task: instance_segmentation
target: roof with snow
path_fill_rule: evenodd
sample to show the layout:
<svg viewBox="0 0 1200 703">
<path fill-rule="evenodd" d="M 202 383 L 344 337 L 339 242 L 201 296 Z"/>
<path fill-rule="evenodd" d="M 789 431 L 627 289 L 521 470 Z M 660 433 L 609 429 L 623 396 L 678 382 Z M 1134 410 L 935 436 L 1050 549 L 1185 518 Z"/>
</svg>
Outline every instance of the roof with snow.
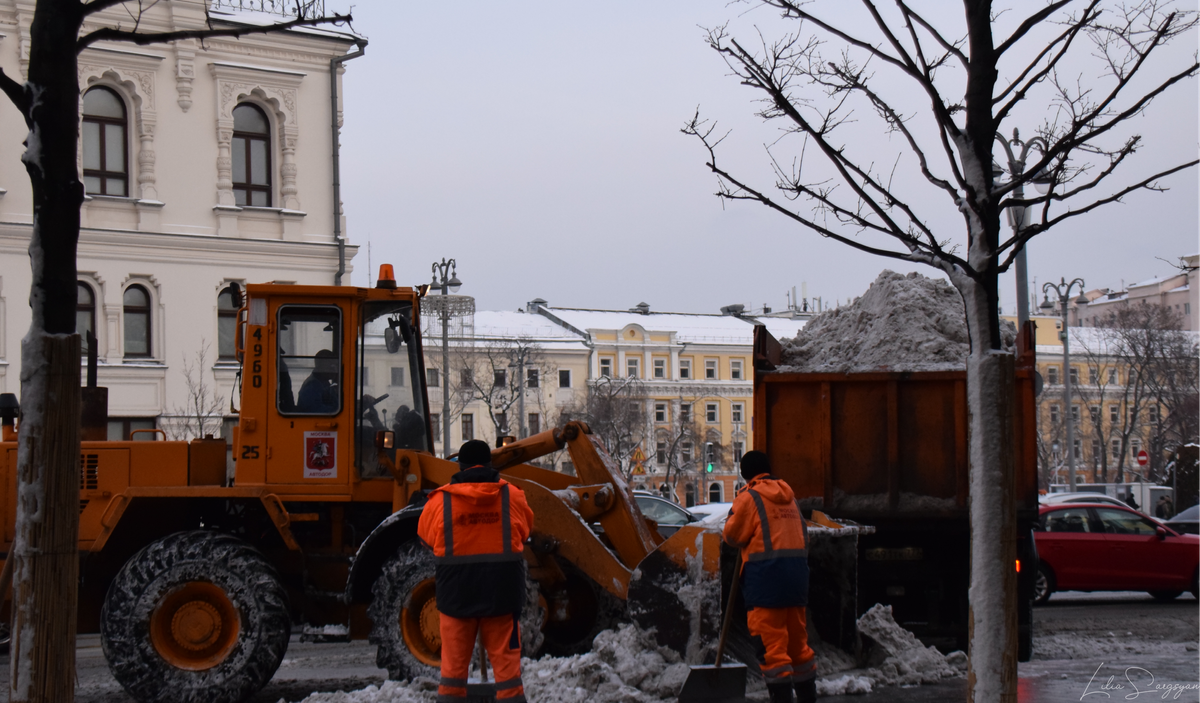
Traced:
<svg viewBox="0 0 1200 703">
<path fill-rule="evenodd" d="M 748 345 L 752 343 L 753 327 L 757 320 L 751 317 L 695 313 L 649 312 L 645 314 L 638 312 L 539 306 L 548 313 L 581 331 L 606 330 L 620 330 L 631 325 L 637 325 L 648 331 L 675 332 L 677 341 Z"/>
</svg>

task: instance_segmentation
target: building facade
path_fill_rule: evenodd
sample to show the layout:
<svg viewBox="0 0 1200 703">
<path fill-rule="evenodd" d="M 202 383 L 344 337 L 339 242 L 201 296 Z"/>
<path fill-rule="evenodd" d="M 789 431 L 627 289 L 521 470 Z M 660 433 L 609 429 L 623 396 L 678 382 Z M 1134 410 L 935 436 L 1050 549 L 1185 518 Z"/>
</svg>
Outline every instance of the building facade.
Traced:
<svg viewBox="0 0 1200 703">
<path fill-rule="evenodd" d="M 237 369 L 233 346 L 234 317 L 243 285 L 269 281 L 330 285 L 348 272 L 356 247 L 346 246 L 344 221 L 334 219 L 332 119 L 342 111 L 331 103 L 331 74 L 344 70 L 331 60 L 346 56 L 361 39 L 336 29 L 309 28 L 278 33 L 150 45 L 98 42 L 79 55 L 80 113 L 80 176 L 85 186 L 78 254 L 78 332 L 95 334 L 99 384 L 109 388 L 110 439 L 124 439 L 134 429 L 158 429 L 177 437 L 182 421 L 202 404 L 220 432 L 220 416 L 228 413 Z M 16 110 L 3 101 L 0 115 L 0 215 L 0 392 L 19 392 L 20 340 L 30 325 L 28 248 L 32 223 L 30 184 L 21 162 L 25 125 Z M 232 10 L 200 0 L 148 4 L 138 24 L 142 33 L 182 30 L 236 26 L 286 20 L 287 16 Z M 0 0 L 0 64 L 11 76 L 26 76 L 34 2 Z M 99 26 L 130 21 L 124 7 L 113 7 L 88 19 Z M 201 403 L 189 391 L 199 381 L 207 389 Z"/>
</svg>

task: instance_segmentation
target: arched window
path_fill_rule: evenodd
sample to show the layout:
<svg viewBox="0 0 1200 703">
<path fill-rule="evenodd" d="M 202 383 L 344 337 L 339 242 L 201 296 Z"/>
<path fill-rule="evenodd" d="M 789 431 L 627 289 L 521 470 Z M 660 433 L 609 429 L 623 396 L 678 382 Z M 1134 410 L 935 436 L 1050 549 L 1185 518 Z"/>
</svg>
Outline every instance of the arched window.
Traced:
<svg viewBox="0 0 1200 703">
<path fill-rule="evenodd" d="M 231 283 L 218 294 L 218 360 L 232 360 L 236 358 L 235 340 L 236 320 L 237 312 L 241 304 L 241 294 L 240 287 L 235 283 Z"/>
<path fill-rule="evenodd" d="M 237 206 L 271 207 L 271 191 L 270 128 L 266 115 L 255 105 L 244 103 L 233 109 L 234 127 L 232 139 L 232 173 L 233 187 Z"/>
<path fill-rule="evenodd" d="M 694 484 L 689 483 L 685 485 L 685 507 L 694 507 L 696 504 L 696 488 Z"/>
<path fill-rule="evenodd" d="M 128 196 L 127 143 L 127 125 L 125 104 L 113 90 L 103 87 L 96 87 L 87 91 L 83 99 L 82 147 L 85 191 L 89 194 Z"/>
<path fill-rule="evenodd" d="M 714 483 L 709 486 L 709 490 L 708 503 L 719 503 L 723 501 L 722 491 L 723 487 L 721 483 Z"/>
<path fill-rule="evenodd" d="M 82 282 L 77 282 L 76 330 L 81 339 L 81 349 L 85 359 L 88 353 L 88 332 L 95 334 L 95 297 L 90 286 Z"/>
<path fill-rule="evenodd" d="M 151 316 L 150 297 L 145 288 L 139 285 L 131 285 L 125 290 L 123 298 L 124 324 L 124 357 L 151 357 Z"/>
</svg>

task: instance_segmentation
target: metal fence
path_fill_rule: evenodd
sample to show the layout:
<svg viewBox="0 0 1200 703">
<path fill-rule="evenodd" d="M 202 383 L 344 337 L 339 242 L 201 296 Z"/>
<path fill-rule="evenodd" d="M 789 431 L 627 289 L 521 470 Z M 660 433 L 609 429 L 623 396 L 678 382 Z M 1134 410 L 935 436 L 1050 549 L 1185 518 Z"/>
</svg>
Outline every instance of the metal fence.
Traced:
<svg viewBox="0 0 1200 703">
<path fill-rule="evenodd" d="M 254 11 L 292 17 L 325 17 L 325 0 L 211 0 L 211 6 L 215 8 L 242 11 Z"/>
</svg>

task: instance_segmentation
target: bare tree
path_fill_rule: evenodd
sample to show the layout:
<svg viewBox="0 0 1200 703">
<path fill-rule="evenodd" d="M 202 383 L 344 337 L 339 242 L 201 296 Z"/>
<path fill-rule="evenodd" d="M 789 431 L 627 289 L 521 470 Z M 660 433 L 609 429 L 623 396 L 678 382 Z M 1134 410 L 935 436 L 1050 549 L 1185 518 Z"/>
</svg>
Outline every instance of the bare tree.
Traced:
<svg viewBox="0 0 1200 703">
<path fill-rule="evenodd" d="M 14 561 L 14 637 L 10 668 L 10 701 L 71 701 L 74 687 L 74 651 L 78 518 L 78 488 L 80 345 L 75 330 L 77 284 L 76 255 L 84 190 L 78 172 L 79 112 L 78 53 L 101 40 L 142 45 L 192 39 L 241 36 L 351 20 L 349 15 L 311 16 L 312 2 L 297 2 L 294 19 L 267 25 L 218 27 L 210 21 L 205 28 L 162 32 L 141 31 L 142 12 L 158 3 L 151 0 L 37 0 L 29 33 L 28 78 L 22 83 L 0 70 L 0 87 L 25 120 L 27 131 L 22 159 L 32 185 L 33 223 L 29 248 L 32 272 L 30 328 L 22 343 L 21 400 L 23 406 L 19 442 L 17 525 L 12 554 Z M 83 33 L 84 20 L 105 25 Z"/>
<path fill-rule="evenodd" d="M 466 403 L 480 401 L 487 408 L 497 436 L 507 435 L 516 428 L 518 439 L 528 435 L 524 406 L 530 397 L 529 389 L 534 389 L 534 396 L 540 396 L 537 390 L 550 372 L 540 345 L 527 337 L 519 337 L 511 339 L 498 339 L 459 349 L 456 355 L 459 367 L 471 371 L 459 374 L 457 391 Z M 515 428 L 509 423 L 516 412 L 517 424 Z"/>
<path fill-rule="evenodd" d="M 1050 228 L 1141 190 L 1162 190 L 1161 179 L 1198 163 L 1192 158 L 1160 171 L 1113 178 L 1143 142 L 1131 123 L 1157 98 L 1195 76 L 1198 66 L 1194 54 L 1159 78 L 1146 77 L 1147 61 L 1167 43 L 1195 27 L 1195 16 L 1164 0 L 1141 0 L 1104 8 L 1099 0 L 1051 0 L 1020 21 L 1001 20 L 989 0 L 963 0 L 961 13 L 919 14 L 904 0 L 885 8 L 873 0 L 860 0 L 861 20 L 840 26 L 821 17 L 848 4 L 794 0 L 757 0 L 752 4 L 772 8 L 799 27 L 778 41 L 759 36 L 752 46 L 732 36 L 725 25 L 709 31 L 708 41 L 737 79 L 761 96 L 760 118 L 780 126 L 781 136 L 765 148 L 773 171 L 766 187 L 731 171 L 717 155 L 725 135 L 698 113 L 682 130 L 702 142 L 722 200 L 758 202 L 814 233 L 870 254 L 929 265 L 944 273 L 963 297 L 972 344 L 967 363 L 970 428 L 971 610 L 970 697 L 987 702 L 1015 695 L 1015 662 L 1004 657 L 1016 627 L 1003 604 L 1017 584 L 1011 568 L 1015 517 L 1005 500 L 1013 457 L 1002 450 L 1013 430 L 1009 412 L 1012 357 L 1001 351 L 997 277 L 1008 270 L 1027 241 Z M 1041 150 L 1021 175 L 1003 183 L 993 178 L 993 144 L 1019 104 L 1034 100 L 1053 106 L 1053 116 L 1038 129 Z M 962 219 L 961 239 L 934 230 L 935 199 L 915 196 L 917 179 L 894 178 L 902 167 L 919 175 L 927 191 L 940 194 L 942 211 Z M 881 129 L 896 136 L 901 153 L 880 158 L 877 144 L 852 137 L 872 115 Z M 1001 224 L 1001 213 L 1009 207 L 1033 210 L 1032 224 L 1009 237 Z M 1036 177 L 1050 184 L 1046 195 L 1018 196 Z M 906 109 L 903 92 L 920 97 L 924 109 Z M 1073 62 L 1091 62 L 1086 83 Z"/>
<path fill-rule="evenodd" d="M 616 378 L 603 376 L 590 382 L 586 398 L 563 411 L 563 420 L 572 419 L 584 420 L 608 452 L 618 463 L 626 480 L 630 479 L 634 463 L 632 459 L 638 449 L 647 446 L 653 436 L 649 429 L 645 384 L 639 379 L 631 377 Z"/>
<path fill-rule="evenodd" d="M 175 440 L 187 440 L 218 435 L 221 431 L 224 415 L 225 399 L 207 376 L 209 344 L 202 342 L 201 348 L 195 352 L 191 360 L 183 354 L 183 370 L 186 389 L 186 399 L 183 406 L 174 406 L 170 413 L 176 417 L 176 422 L 169 424 L 165 429 L 169 438 Z"/>
<path fill-rule="evenodd" d="M 1112 336 L 1101 331 L 1077 334 L 1072 341 L 1072 354 L 1085 362 L 1087 384 L 1083 383 L 1084 379 L 1072 380 L 1072 391 L 1088 414 L 1092 438 L 1099 445 L 1100 451 L 1093 458 L 1093 482 L 1099 483 L 1107 481 L 1110 441 L 1115 433 L 1121 433 L 1121 417 L 1114 421 L 1109 411 L 1113 403 L 1123 401 L 1127 388 L 1120 383 L 1121 363 L 1115 352 Z"/>
</svg>

